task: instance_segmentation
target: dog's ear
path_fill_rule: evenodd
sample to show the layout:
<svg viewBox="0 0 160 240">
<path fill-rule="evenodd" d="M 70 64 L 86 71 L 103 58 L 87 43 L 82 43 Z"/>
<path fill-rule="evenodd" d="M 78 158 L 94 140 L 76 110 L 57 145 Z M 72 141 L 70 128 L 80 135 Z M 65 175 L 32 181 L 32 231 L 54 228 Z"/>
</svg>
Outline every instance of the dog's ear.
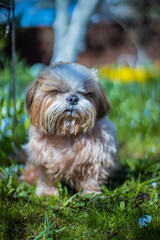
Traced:
<svg viewBox="0 0 160 240">
<path fill-rule="evenodd" d="M 109 114 L 110 110 L 111 109 L 110 104 L 107 98 L 104 90 L 100 82 L 99 83 L 98 73 L 97 69 L 93 68 L 94 69 L 91 69 L 92 74 L 94 78 L 97 82 L 98 86 L 98 90 L 99 90 L 97 94 L 98 98 L 97 111 L 97 118 L 100 119 L 104 117 L 105 115 Z"/>
<path fill-rule="evenodd" d="M 32 103 L 33 103 L 34 96 L 40 85 L 39 81 L 37 80 L 39 79 L 36 79 L 29 88 L 26 95 L 26 109 L 29 116 L 30 116 L 31 112 Z"/>
<path fill-rule="evenodd" d="M 98 101 L 97 117 L 99 119 L 103 118 L 105 115 L 109 114 L 110 110 L 111 109 L 110 104 L 107 98 L 104 90 L 100 82 L 97 84 L 99 85 L 100 93 Z"/>
</svg>

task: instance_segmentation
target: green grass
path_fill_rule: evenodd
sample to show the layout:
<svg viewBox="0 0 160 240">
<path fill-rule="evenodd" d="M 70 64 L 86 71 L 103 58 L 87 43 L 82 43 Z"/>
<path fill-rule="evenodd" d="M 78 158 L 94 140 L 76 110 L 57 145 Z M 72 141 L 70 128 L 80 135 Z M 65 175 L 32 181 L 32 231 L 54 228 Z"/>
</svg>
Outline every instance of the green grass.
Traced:
<svg viewBox="0 0 160 240">
<path fill-rule="evenodd" d="M 15 146 L 13 143 L 12 121 L 13 115 L 13 109 L 9 79 L 10 73 L 9 63 L 6 68 L 0 72 L 1 76 L 0 103 L 0 209 L 0 239 L 4 240 L 17 239 L 99 239 L 127 240 L 150 239 L 156 240 L 160 239 L 160 181 L 159 140 L 160 130 L 159 126 L 160 118 L 160 107 L 159 109 L 160 98 L 159 94 L 160 84 L 158 77 L 149 82 L 142 85 L 135 83 L 126 84 L 116 83 L 112 83 L 105 79 L 101 80 L 112 106 L 110 118 L 117 126 L 120 149 L 119 159 L 122 165 L 121 169 L 114 178 L 110 179 L 107 185 L 103 187 L 103 194 L 95 197 L 90 195 L 85 198 L 57 182 L 59 190 L 60 197 L 53 196 L 49 197 L 37 198 L 35 194 L 35 185 L 28 186 L 26 183 L 19 183 L 18 178 L 21 173 L 21 169 L 18 164 L 19 160 L 13 154 Z M 18 79 L 18 83 L 17 106 L 17 137 L 16 148 L 18 148 L 27 141 L 27 136 L 29 124 L 29 119 L 26 117 L 24 104 L 25 90 L 27 86 L 32 79 L 25 65 L 20 62 L 17 65 Z M 152 217 L 151 222 L 140 228 L 139 222 L 139 218 L 147 216 L 148 215 Z M 152 184 L 156 181 L 156 186 Z"/>
<path fill-rule="evenodd" d="M 134 83 L 126 84 L 117 83 L 113 84 L 106 80 L 102 80 L 102 83 L 105 89 L 112 106 L 110 117 L 116 125 L 118 130 L 118 137 L 119 141 L 123 146 L 122 152 L 126 155 L 130 157 L 143 158 L 146 154 L 152 157 L 159 153 L 159 140 L 160 130 L 159 126 L 160 120 L 160 106 L 159 108 L 160 98 L 159 91 L 160 87 L 160 83 L 159 79 L 153 79 L 153 80 L 143 84 Z"/>
<path fill-rule="evenodd" d="M 39 198 L 35 197 L 35 186 L 28 186 L 24 183 L 18 184 L 17 175 L 13 166 L 3 172 L 4 177 L 1 181 L 1 192 L 0 233 L 0 239 L 143 239 L 159 239 L 160 235 L 160 219 L 159 184 L 154 188 L 151 183 L 160 181 L 160 177 L 159 173 L 160 167 L 160 163 L 155 161 L 151 163 L 147 158 L 143 161 L 137 160 L 133 160 L 132 165 L 126 163 L 115 179 L 110 179 L 108 185 L 103 187 L 103 198 L 101 195 L 91 198 L 91 194 L 87 198 L 81 197 L 80 193 L 77 194 L 70 190 L 58 184 L 60 197 L 55 196 Z M 145 216 L 146 214 L 152 217 L 151 223 L 146 227 L 139 228 L 139 218 Z"/>
</svg>

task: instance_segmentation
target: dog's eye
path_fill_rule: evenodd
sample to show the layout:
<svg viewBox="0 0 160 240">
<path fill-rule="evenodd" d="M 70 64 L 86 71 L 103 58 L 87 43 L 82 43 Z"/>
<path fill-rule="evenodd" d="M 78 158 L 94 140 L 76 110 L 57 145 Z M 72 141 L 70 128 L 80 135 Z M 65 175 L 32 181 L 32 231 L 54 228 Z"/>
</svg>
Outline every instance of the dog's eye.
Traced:
<svg viewBox="0 0 160 240">
<path fill-rule="evenodd" d="M 61 93 L 60 92 L 59 90 L 52 90 L 52 93 L 57 94 Z"/>
<path fill-rule="evenodd" d="M 92 92 L 88 92 L 84 95 L 87 97 L 92 97 L 93 95 L 93 93 Z"/>
</svg>

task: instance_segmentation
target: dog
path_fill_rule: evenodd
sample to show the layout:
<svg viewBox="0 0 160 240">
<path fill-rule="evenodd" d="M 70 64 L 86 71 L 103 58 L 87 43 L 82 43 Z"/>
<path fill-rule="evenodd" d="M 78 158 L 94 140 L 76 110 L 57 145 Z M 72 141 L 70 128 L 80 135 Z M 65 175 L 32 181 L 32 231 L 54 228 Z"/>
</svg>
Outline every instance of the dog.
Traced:
<svg viewBox="0 0 160 240">
<path fill-rule="evenodd" d="M 30 182 L 35 181 L 38 177 L 36 192 L 38 197 L 52 195 L 50 194 L 58 195 L 57 181 L 68 185 L 77 191 L 82 191 L 82 197 L 90 193 L 101 194 L 101 186 L 107 183 L 108 177 L 112 175 L 118 167 L 116 129 L 113 123 L 106 116 L 110 110 L 110 104 L 100 83 L 95 69 L 90 69 L 77 63 L 72 63 L 58 62 L 46 67 L 38 76 L 29 88 L 26 97 L 26 109 L 30 119 L 29 141 L 24 147 L 28 157 L 26 168 L 24 172 L 23 178 Z"/>
</svg>

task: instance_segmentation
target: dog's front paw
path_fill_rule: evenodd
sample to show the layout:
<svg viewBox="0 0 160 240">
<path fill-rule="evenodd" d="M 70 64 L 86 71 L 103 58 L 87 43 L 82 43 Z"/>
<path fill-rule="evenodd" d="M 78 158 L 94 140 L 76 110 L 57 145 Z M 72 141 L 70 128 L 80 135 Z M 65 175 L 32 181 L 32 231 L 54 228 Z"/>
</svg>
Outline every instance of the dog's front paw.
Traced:
<svg viewBox="0 0 160 240">
<path fill-rule="evenodd" d="M 83 190 L 81 195 L 84 196 L 85 196 L 92 193 L 94 194 L 92 197 L 103 192 L 99 191 L 93 191 L 87 190 Z"/>
<path fill-rule="evenodd" d="M 48 186 L 44 183 L 40 181 L 39 180 L 37 186 L 36 190 L 36 194 L 38 197 L 45 196 L 49 196 L 53 194 L 57 196 L 59 196 L 59 192 L 56 186 L 50 187 Z"/>
</svg>

